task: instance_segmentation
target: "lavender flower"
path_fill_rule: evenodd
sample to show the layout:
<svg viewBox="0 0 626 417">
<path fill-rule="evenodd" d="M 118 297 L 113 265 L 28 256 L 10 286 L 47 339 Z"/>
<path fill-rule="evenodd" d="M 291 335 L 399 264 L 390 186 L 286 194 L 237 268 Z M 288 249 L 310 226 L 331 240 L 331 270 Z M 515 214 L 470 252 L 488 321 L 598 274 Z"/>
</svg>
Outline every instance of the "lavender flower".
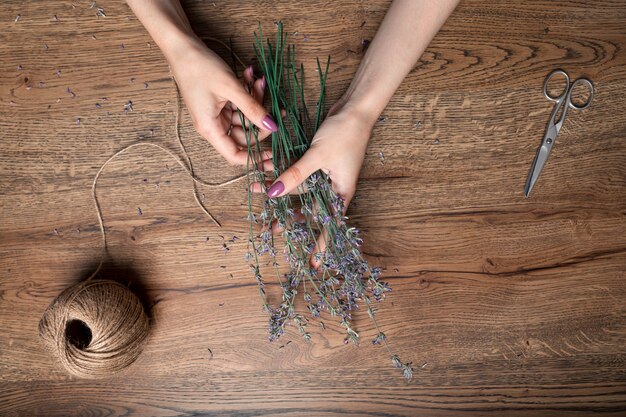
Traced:
<svg viewBox="0 0 626 417">
<path fill-rule="evenodd" d="M 412 363 L 407 363 L 403 365 L 402 369 L 404 378 L 408 380 L 412 379 L 413 373 Z"/>
<path fill-rule="evenodd" d="M 363 306 L 378 331 L 371 343 L 386 347 L 395 368 L 401 369 L 405 378 L 409 379 L 414 371 L 410 363 L 404 363 L 392 352 L 385 334 L 379 329 L 375 316 L 377 310 L 372 301 L 382 302 L 391 288 L 388 283 L 381 281 L 381 268 L 369 266 L 360 249 L 363 242 L 358 229 L 347 225 L 345 200 L 333 190 L 328 174 L 319 170 L 306 179 L 300 195 L 266 199 L 259 214 L 254 214 L 253 195 L 248 191 L 250 234 L 249 243 L 251 247 L 246 258 L 257 281 L 264 309 L 268 314 L 269 341 L 275 340 L 284 334 L 286 323 L 294 323 L 305 340 L 312 338 L 306 328 L 307 320 L 303 315 L 297 314 L 294 306 L 297 293 L 301 292 L 310 316 L 317 319 L 326 312 L 337 319 L 346 332 L 345 343 L 359 344 L 360 336 L 353 326 L 353 313 Z M 293 52 L 284 53 L 282 24 L 278 22 L 277 44 L 272 50 L 281 52 L 269 53 L 262 38 L 258 38 L 255 45 L 262 70 L 265 74 L 272 106 L 272 115 L 278 120 L 284 120 L 271 138 L 274 164 L 274 178 L 278 176 L 304 154 L 323 117 L 324 101 L 324 87 L 329 64 L 323 72 L 318 61 L 318 71 L 322 88 L 315 117 L 311 119 L 303 105 L 302 70 L 295 64 Z M 249 182 L 265 183 L 267 177 L 259 163 L 261 151 L 257 129 L 239 113 L 247 143 Z M 274 269 L 281 291 L 281 297 L 270 305 L 260 270 L 266 258 L 266 265 Z M 283 264 L 276 258 L 279 252 L 290 272 L 281 273 L 279 267 Z M 320 235 L 324 247 L 322 251 L 315 251 Z M 259 234 L 253 233 L 259 222 L 263 231 Z M 303 222 L 295 215 L 298 210 L 305 217 Z M 283 109 L 287 113 L 286 117 L 280 117 Z M 311 267 L 311 260 L 319 267 Z"/>
<path fill-rule="evenodd" d="M 402 368 L 403 366 L 403 365 L 400 359 L 397 355 L 392 355 L 391 359 L 392 361 L 393 366 L 396 368 Z"/>
<path fill-rule="evenodd" d="M 376 345 L 380 345 L 385 339 L 386 341 L 386 337 L 384 333 L 380 332 L 372 341 L 372 344 Z"/>
</svg>

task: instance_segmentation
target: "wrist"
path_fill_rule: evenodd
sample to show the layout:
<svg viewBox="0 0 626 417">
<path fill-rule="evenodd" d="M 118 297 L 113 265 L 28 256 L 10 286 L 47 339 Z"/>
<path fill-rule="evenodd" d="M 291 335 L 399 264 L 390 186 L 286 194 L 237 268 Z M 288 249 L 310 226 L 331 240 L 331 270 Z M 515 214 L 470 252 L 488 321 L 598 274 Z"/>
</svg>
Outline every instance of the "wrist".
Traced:
<svg viewBox="0 0 626 417">
<path fill-rule="evenodd" d="M 364 125 L 371 129 L 374 125 L 385 107 L 381 108 L 374 103 L 366 97 L 359 95 L 351 94 L 348 91 L 340 100 L 338 104 L 342 112 L 349 114 L 351 118 L 358 120 Z"/>
<path fill-rule="evenodd" d="M 173 66 L 180 61 L 186 61 L 192 56 L 196 54 L 207 46 L 192 32 L 179 29 L 172 31 L 162 38 L 155 41 L 172 67 Z"/>
<path fill-rule="evenodd" d="M 360 68 L 348 89 L 342 98 L 343 106 L 348 108 L 353 112 L 364 122 L 373 126 L 386 106 L 389 100 L 387 91 L 379 89 L 374 81 L 373 77 L 361 74 Z"/>
</svg>

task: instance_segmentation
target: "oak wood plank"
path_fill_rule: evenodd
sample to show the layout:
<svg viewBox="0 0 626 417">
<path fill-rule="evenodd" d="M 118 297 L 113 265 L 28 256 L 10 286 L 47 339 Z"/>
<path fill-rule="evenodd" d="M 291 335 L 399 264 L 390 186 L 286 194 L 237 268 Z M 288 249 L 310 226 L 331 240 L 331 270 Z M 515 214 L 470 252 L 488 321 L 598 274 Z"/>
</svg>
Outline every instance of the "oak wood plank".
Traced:
<svg viewBox="0 0 626 417">
<path fill-rule="evenodd" d="M 625 3 L 619 0 L 522 2 L 463 0 L 397 92 L 374 129 L 349 219 L 363 231 L 364 251 L 395 289 L 379 310 L 379 322 L 399 353 L 415 363 L 415 379 L 407 385 L 391 367 L 382 349 L 368 343 L 376 332 L 364 313 L 355 320 L 364 342 L 358 347 L 344 345 L 341 328 L 325 316 L 326 330 L 311 322 L 312 343 L 305 343 L 292 328 L 280 341 L 269 343 L 257 288 L 244 261 L 247 231 L 245 183 L 199 190 L 207 206 L 224 226 L 219 230 L 194 204 L 190 182 L 175 162 L 152 148 L 140 148 L 111 162 L 97 186 L 111 249 L 103 274 L 128 284 L 141 298 L 151 318 L 150 340 L 138 361 L 120 374 L 98 382 L 71 378 L 53 364 L 37 336 L 37 324 L 45 308 L 63 289 L 89 275 L 101 254 L 101 240 L 90 191 L 93 176 L 110 154 L 134 142 L 155 142 L 181 155 L 175 137 L 176 96 L 165 59 L 123 1 L 102 3 L 107 16 L 98 18 L 90 0 L 49 2 L 6 0 L 0 7 L 0 318 L 0 414 L 11 416 L 97 415 L 354 416 L 551 416 L 624 415 L 626 404 L 626 106 Z M 230 42 L 245 62 L 253 61 L 252 41 L 258 20 L 270 34 L 275 20 L 283 20 L 309 75 L 306 90 L 311 103 L 316 102 L 315 59 L 332 56 L 327 95 L 331 102 L 345 91 L 363 54 L 362 41 L 372 39 L 390 1 L 187 1 L 183 3 L 198 34 Z M 529 200 L 522 198 L 523 184 L 552 107 L 540 90 L 545 76 L 556 67 L 593 80 L 596 94 L 589 110 L 570 113 L 550 159 Z M 242 174 L 242 169 L 228 166 L 195 131 L 185 109 L 179 130 L 200 177 L 217 183 Z M 230 62 L 230 54 L 209 38 L 205 41 Z M 276 283 L 268 284 L 270 296 L 278 294 Z M 130 99 L 134 111 L 123 111 Z"/>
</svg>

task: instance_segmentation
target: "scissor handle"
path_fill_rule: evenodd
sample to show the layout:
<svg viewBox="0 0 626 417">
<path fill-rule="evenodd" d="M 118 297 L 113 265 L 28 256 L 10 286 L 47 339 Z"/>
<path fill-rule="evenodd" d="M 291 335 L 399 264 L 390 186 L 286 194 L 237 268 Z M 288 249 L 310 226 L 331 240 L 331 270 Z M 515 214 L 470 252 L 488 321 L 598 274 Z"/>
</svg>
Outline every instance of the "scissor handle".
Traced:
<svg viewBox="0 0 626 417">
<path fill-rule="evenodd" d="M 577 110 L 581 110 L 585 109 L 590 106 L 592 100 L 594 95 L 594 90 L 593 85 L 589 79 L 583 78 L 577 78 L 569 88 L 567 95 L 567 100 L 569 107 Z M 579 84 L 584 84 L 588 85 L 590 94 L 584 104 L 580 105 L 576 105 L 571 99 L 573 92 L 577 85 L 581 85 Z"/>
<path fill-rule="evenodd" d="M 547 77 L 544 82 L 543 91 L 544 95 L 547 99 L 552 101 L 559 102 L 563 100 L 568 94 L 570 86 L 570 80 L 568 74 L 564 71 L 558 69 L 551 72 Z M 548 85 L 551 79 L 556 75 L 560 75 L 564 77 L 566 82 L 565 88 L 561 94 L 557 96 L 551 96 L 548 92 Z"/>
</svg>

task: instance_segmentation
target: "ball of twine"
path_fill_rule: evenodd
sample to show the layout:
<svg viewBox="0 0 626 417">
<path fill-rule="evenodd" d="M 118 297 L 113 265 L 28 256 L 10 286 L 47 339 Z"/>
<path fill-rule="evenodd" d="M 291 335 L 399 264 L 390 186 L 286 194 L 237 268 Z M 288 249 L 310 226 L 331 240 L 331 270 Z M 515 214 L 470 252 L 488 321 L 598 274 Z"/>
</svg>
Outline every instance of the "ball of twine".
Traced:
<svg viewBox="0 0 626 417">
<path fill-rule="evenodd" d="M 190 157 L 180 137 L 179 124 L 182 109 L 180 92 L 175 82 L 177 109 L 175 123 L 176 138 L 185 160 L 180 159 L 174 152 L 158 144 L 149 142 L 140 142 L 129 145 L 116 152 L 103 163 L 96 174 L 92 183 L 92 198 L 99 223 L 104 252 L 96 271 L 83 282 L 67 289 L 47 308 L 39 324 L 39 332 L 50 352 L 70 374 L 84 378 L 99 378 L 108 376 L 125 368 L 135 361 L 141 352 L 147 340 L 149 329 L 148 319 L 138 298 L 124 286 L 112 280 L 92 280 L 98 273 L 103 264 L 107 250 L 107 241 L 101 209 L 96 194 L 96 189 L 99 177 L 110 162 L 133 149 L 140 147 L 156 148 L 173 158 L 193 181 L 193 195 L 197 204 L 218 227 L 222 227 L 201 201 L 196 188 L 196 184 L 211 188 L 223 187 L 247 177 L 246 173 L 226 181 L 214 183 L 205 181 L 195 175 Z M 82 337 L 73 337 L 77 329 Z M 219 40 L 210 38 L 229 48 Z"/>
<path fill-rule="evenodd" d="M 102 378 L 120 371 L 134 362 L 142 351 L 149 333 L 149 323 L 140 300 L 126 287 L 117 282 L 109 280 L 87 280 L 63 291 L 46 310 L 39 324 L 39 332 L 51 354 L 56 358 L 61 366 L 71 374 L 83 378 Z"/>
</svg>

